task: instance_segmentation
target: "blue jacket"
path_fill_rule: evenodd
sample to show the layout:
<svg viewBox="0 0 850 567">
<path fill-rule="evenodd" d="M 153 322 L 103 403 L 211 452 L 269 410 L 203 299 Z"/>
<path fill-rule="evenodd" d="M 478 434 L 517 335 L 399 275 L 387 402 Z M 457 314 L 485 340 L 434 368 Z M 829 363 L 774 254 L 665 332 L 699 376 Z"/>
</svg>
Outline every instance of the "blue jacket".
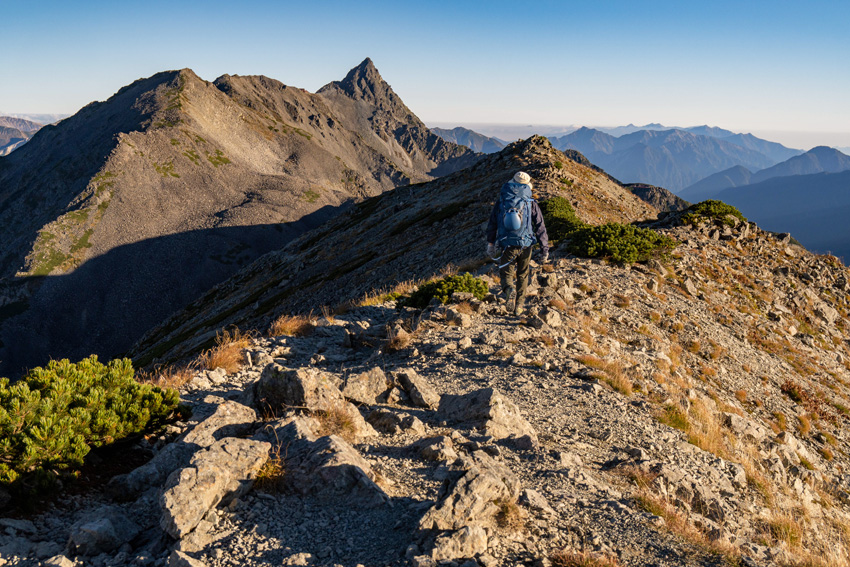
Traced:
<svg viewBox="0 0 850 567">
<path fill-rule="evenodd" d="M 540 244 L 542 253 L 548 253 L 549 249 L 548 241 L 548 237 L 542 213 L 537 202 L 532 200 L 531 205 L 531 219 L 532 229 L 538 243 Z M 499 218 L 499 201 L 497 200 L 491 213 L 487 229 L 487 243 L 495 243 L 497 239 L 497 234 Z"/>
</svg>

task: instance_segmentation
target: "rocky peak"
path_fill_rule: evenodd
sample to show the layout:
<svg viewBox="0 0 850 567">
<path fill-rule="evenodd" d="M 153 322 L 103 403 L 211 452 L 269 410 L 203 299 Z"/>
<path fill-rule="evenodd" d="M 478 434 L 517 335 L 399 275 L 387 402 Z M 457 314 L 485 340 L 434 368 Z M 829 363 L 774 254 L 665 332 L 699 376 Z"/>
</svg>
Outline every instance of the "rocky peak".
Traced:
<svg viewBox="0 0 850 567">
<path fill-rule="evenodd" d="M 371 59 L 367 57 L 362 63 L 350 70 L 343 80 L 330 83 L 318 91 L 320 94 L 332 89 L 337 89 L 354 99 L 360 99 L 372 103 L 384 98 L 396 96 L 389 85 L 384 81 Z"/>
</svg>

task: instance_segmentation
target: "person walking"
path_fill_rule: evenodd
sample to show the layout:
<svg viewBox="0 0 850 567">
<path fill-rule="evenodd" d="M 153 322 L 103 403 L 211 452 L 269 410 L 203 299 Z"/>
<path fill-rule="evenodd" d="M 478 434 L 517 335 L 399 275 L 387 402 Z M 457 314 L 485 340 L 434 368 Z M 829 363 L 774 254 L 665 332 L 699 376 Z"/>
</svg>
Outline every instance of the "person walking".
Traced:
<svg viewBox="0 0 850 567">
<path fill-rule="evenodd" d="M 487 255 L 497 261 L 499 268 L 501 288 L 508 312 L 518 315 L 522 313 L 528 284 L 532 251 L 535 243 L 540 243 L 540 263 L 547 263 L 549 252 L 548 237 L 542 213 L 538 204 L 532 197 L 531 177 L 526 173 L 521 171 L 501 187 L 499 200 L 495 204 L 490 217 L 487 230 Z M 497 245 L 502 248 L 500 258 L 496 258 L 498 252 Z"/>
</svg>

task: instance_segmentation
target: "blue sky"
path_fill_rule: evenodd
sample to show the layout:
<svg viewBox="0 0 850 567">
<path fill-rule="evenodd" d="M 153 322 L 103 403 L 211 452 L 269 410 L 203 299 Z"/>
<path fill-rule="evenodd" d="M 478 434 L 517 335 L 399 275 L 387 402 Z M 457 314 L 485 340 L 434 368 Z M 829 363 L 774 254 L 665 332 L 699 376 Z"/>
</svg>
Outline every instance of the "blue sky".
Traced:
<svg viewBox="0 0 850 567">
<path fill-rule="evenodd" d="M 78 1 L 0 0 L 0 18 L 4 48 L 0 53 L 0 111 L 11 113 L 72 113 L 93 100 L 104 100 L 130 81 L 164 70 L 188 67 L 210 82 L 222 74 L 261 74 L 313 91 L 343 75 L 368 56 L 409 107 L 428 124 L 624 125 L 654 122 L 683 126 L 706 124 L 758 134 L 804 149 L 819 144 L 850 146 L 850 1 L 787 2 L 783 1 L 705 2 L 678 1 L 514 2 L 430 2 L 244 1 Z"/>
</svg>

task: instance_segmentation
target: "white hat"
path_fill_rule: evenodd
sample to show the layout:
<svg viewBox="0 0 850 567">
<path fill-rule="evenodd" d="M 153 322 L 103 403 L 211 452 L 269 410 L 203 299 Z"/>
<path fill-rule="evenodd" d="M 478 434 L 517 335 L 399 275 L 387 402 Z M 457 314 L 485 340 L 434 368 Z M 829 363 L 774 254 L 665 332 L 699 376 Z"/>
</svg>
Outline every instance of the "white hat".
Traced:
<svg viewBox="0 0 850 567">
<path fill-rule="evenodd" d="M 522 184 L 531 185 L 531 177 L 527 173 L 520 171 L 515 174 L 513 178 L 513 182 Z"/>
</svg>

